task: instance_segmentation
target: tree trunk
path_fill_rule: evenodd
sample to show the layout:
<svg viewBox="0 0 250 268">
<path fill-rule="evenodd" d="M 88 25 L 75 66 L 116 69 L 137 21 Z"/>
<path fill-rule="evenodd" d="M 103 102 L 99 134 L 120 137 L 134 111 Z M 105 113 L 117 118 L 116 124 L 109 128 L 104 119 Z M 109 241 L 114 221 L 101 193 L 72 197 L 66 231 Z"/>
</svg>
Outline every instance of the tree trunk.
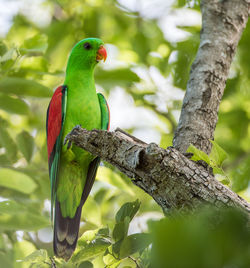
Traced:
<svg viewBox="0 0 250 268">
<path fill-rule="evenodd" d="M 217 123 L 219 106 L 223 95 L 226 81 L 232 61 L 234 55 L 239 41 L 248 19 L 249 5 L 249 1 L 239 0 L 204 0 L 201 5 L 202 17 L 202 25 L 200 46 L 195 60 L 192 65 L 186 92 L 184 99 L 180 118 L 173 142 L 175 148 L 184 153 L 191 143 L 197 148 L 209 154 L 211 149 L 211 144 L 209 140 L 213 140 L 214 136 L 214 131 Z"/>
</svg>

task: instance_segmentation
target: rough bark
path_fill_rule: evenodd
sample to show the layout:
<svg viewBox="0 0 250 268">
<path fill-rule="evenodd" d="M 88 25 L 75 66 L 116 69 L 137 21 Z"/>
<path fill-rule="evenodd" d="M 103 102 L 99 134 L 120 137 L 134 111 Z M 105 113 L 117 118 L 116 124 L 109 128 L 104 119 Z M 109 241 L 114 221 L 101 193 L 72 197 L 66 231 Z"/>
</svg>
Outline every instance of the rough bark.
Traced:
<svg viewBox="0 0 250 268">
<path fill-rule="evenodd" d="M 200 44 L 196 58 L 191 67 L 190 78 L 187 85 L 186 93 L 184 99 L 180 118 L 173 142 L 175 148 L 184 153 L 190 144 L 192 144 L 199 149 L 209 154 L 211 149 L 211 144 L 208 140 L 213 140 L 214 136 L 214 131 L 217 123 L 219 106 L 224 90 L 226 81 L 231 63 L 237 47 L 240 38 L 248 18 L 250 2 L 246 0 L 204 0 L 201 5 L 202 17 L 202 22 L 201 39 Z"/>
<path fill-rule="evenodd" d="M 180 211 L 187 210 L 193 210 L 203 204 L 211 204 L 218 207 L 227 206 L 236 207 L 242 209 L 250 215 L 250 205 L 235 193 L 215 179 L 206 168 L 189 159 L 173 147 L 170 147 L 165 150 L 153 143 L 147 144 L 140 140 L 120 130 L 114 132 L 110 132 L 99 130 L 88 131 L 77 126 L 67 137 L 69 141 L 73 142 L 78 146 L 101 158 L 115 166 L 133 180 L 132 182 L 153 197 L 156 202 L 161 206 L 166 214 L 171 210 L 176 209 Z"/>
</svg>

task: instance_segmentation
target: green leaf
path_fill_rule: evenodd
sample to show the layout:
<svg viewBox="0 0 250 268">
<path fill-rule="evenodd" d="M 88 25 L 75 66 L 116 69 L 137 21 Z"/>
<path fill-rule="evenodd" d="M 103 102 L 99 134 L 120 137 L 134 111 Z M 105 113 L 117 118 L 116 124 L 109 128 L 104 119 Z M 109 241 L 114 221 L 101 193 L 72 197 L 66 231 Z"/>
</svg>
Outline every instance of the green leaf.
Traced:
<svg viewBox="0 0 250 268">
<path fill-rule="evenodd" d="M 48 256 L 47 251 L 44 249 L 41 249 L 37 250 L 33 252 L 29 255 L 22 261 L 27 262 L 33 262 L 31 263 L 37 262 L 41 262 L 47 260 Z"/>
<path fill-rule="evenodd" d="M 0 63 L 5 62 L 9 60 L 13 60 L 17 57 L 17 53 L 16 49 L 13 48 L 9 50 L 2 56 L 0 56 Z"/>
<path fill-rule="evenodd" d="M 4 54 L 0 53 L 1 54 L 0 59 L 0 70 L 4 71 L 8 71 L 15 63 L 18 57 L 19 56 L 16 48 L 12 48 L 8 50 L 7 49 L 6 47 L 2 47 L 5 50 L 1 52 L 5 53 Z M 1 44 L 0 46 L 1 47 Z"/>
<path fill-rule="evenodd" d="M 35 81 L 17 77 L 5 77 L 0 80 L 0 92 L 11 94 L 15 94 L 21 96 L 42 97 L 49 97 L 52 95 L 52 91 L 48 88 L 40 84 Z"/>
<path fill-rule="evenodd" d="M 26 102 L 18 98 L 15 98 L 4 94 L 0 94 L 0 109 L 4 110 L 11 113 L 26 115 L 29 113 L 29 107 Z"/>
<path fill-rule="evenodd" d="M 120 263 L 122 261 L 114 257 L 113 252 L 113 245 L 112 245 L 107 248 L 103 257 L 103 262 L 107 265 L 105 266 L 111 268 L 116 268 Z"/>
<path fill-rule="evenodd" d="M 50 225 L 50 221 L 46 218 L 41 216 L 40 212 L 33 211 L 31 207 L 27 205 L 23 205 L 12 200 L 10 200 L 6 201 L 0 202 L 0 230 L 9 230 L 14 231 L 19 230 L 30 231 L 34 231 L 42 228 L 47 227 Z"/>
<path fill-rule="evenodd" d="M 14 249 L 13 247 L 14 253 L 14 258 L 15 262 L 14 267 L 17 268 L 27 268 L 27 264 L 26 264 L 23 262 L 22 261 L 26 256 L 30 254 L 36 249 L 34 245 L 31 242 L 24 240 L 23 241 L 17 242 L 14 245 Z"/>
<path fill-rule="evenodd" d="M 81 263 L 80 264 L 78 267 L 79 268 L 93 268 L 94 267 L 92 263 L 89 261 L 85 261 Z"/>
<path fill-rule="evenodd" d="M 109 234 L 110 232 L 108 227 L 103 227 L 105 228 L 100 228 L 98 231 L 98 235 L 101 236 L 105 237 L 109 237 Z"/>
<path fill-rule="evenodd" d="M 216 164 L 214 165 L 220 166 L 222 165 L 224 161 L 228 158 L 228 156 L 224 149 L 221 148 L 215 141 L 211 140 L 209 141 L 213 144 L 211 152 L 209 156 L 210 160 L 211 160 Z"/>
<path fill-rule="evenodd" d="M 233 182 L 232 187 L 233 191 L 238 192 L 248 188 L 246 187 L 248 187 L 250 180 L 250 157 L 249 157 L 239 165 L 238 168 L 234 169 L 232 173 L 232 178 Z"/>
<path fill-rule="evenodd" d="M 249 267 L 249 247 L 250 231 L 247 225 L 248 220 L 240 210 L 224 207 L 220 209 L 212 207 L 206 207 L 197 213 L 182 215 L 178 215 L 173 219 L 166 218 L 152 225 L 153 229 L 152 236 L 153 241 L 152 246 L 151 263 L 151 267 L 199 268 L 226 267 Z"/>
<path fill-rule="evenodd" d="M 34 151 L 35 143 L 33 137 L 26 131 L 22 131 L 22 132 L 18 134 L 16 138 L 17 144 L 19 148 L 19 149 L 22 153 L 27 161 L 30 162 L 32 156 Z"/>
<path fill-rule="evenodd" d="M 96 230 L 89 230 L 85 231 L 82 235 L 78 240 L 78 246 L 83 247 L 90 242 L 95 239 L 98 232 L 98 229 L 94 229 Z"/>
<path fill-rule="evenodd" d="M 42 34 L 38 34 L 33 37 L 29 39 L 25 40 L 23 45 L 20 49 L 20 52 L 23 54 L 27 54 L 30 56 L 38 56 L 43 55 L 46 51 L 48 47 L 48 42 L 47 44 L 48 39 L 46 35 Z"/>
<path fill-rule="evenodd" d="M 0 41 L 0 56 L 3 56 L 8 50 L 6 46 L 3 41 Z"/>
<path fill-rule="evenodd" d="M 99 238 L 103 238 L 108 240 L 110 239 L 109 234 L 109 229 L 108 227 L 106 228 L 102 228 L 93 230 L 89 230 L 85 231 L 82 235 L 78 240 L 78 246 L 81 248 L 85 247 L 88 244 L 95 239 Z"/>
<path fill-rule="evenodd" d="M 110 265 L 107 265 L 106 268 L 117 268 L 121 262 L 120 260 L 116 260 L 115 262 Z M 127 267 L 122 267 L 125 268 Z M 129 268 L 131 268 L 130 266 Z"/>
<path fill-rule="evenodd" d="M 116 259 L 120 259 L 119 258 L 120 247 L 123 240 L 120 240 L 118 241 L 113 244 L 112 245 L 111 249 L 110 250 L 110 254 L 112 254 Z"/>
<path fill-rule="evenodd" d="M 0 143 L 6 150 L 6 152 L 5 153 L 8 159 L 11 163 L 15 163 L 17 160 L 17 147 L 14 141 L 9 134 L 6 128 L 4 128 L 1 124 L 0 131 Z"/>
<path fill-rule="evenodd" d="M 215 166 L 213 168 L 213 173 L 216 174 L 223 175 L 224 177 L 225 173 L 222 168 Z"/>
<path fill-rule="evenodd" d="M 130 217 L 126 216 L 123 221 L 116 223 L 114 227 L 112 235 L 115 241 L 117 241 L 121 240 L 125 237 L 127 236 L 130 220 Z"/>
<path fill-rule="evenodd" d="M 219 171 L 213 169 L 214 174 L 216 174 L 216 176 L 215 176 L 217 180 L 221 182 L 221 183 L 225 185 L 229 185 L 231 181 L 230 180 L 227 176 L 222 169 Z M 220 172 L 222 173 L 219 173 Z"/>
<path fill-rule="evenodd" d="M 115 217 L 117 223 L 120 222 L 124 221 L 125 217 L 129 217 L 130 221 L 131 221 L 139 209 L 140 207 L 140 203 L 138 199 L 137 200 L 133 202 L 129 202 L 122 205 L 122 206 L 117 213 Z"/>
<path fill-rule="evenodd" d="M 0 171 L 0 186 L 12 189 L 20 192 L 25 194 L 29 194 L 33 192 L 36 188 L 37 186 L 35 182 L 34 182 L 32 178 L 25 174 L 12 169 L 5 168 L 1 168 Z"/>
<path fill-rule="evenodd" d="M 135 253 L 145 249 L 145 248 L 149 246 L 151 242 L 151 238 L 149 234 L 143 233 L 136 233 L 138 234 L 133 234 L 129 236 L 125 237 L 121 244 L 120 249 L 119 257 L 122 259 L 127 257 Z"/>
<path fill-rule="evenodd" d="M 220 174 L 226 177 L 224 182 L 227 184 L 229 181 L 229 180 L 225 173 L 221 167 L 221 166 L 223 162 L 227 157 L 227 153 L 216 143 L 213 141 L 210 142 L 213 144 L 212 150 L 209 156 L 207 154 L 200 150 L 195 147 L 196 146 L 191 145 L 188 147 L 187 152 L 193 153 L 193 155 L 191 159 L 195 161 L 202 160 L 204 161 L 213 168 L 213 173 L 216 174 Z"/>
<path fill-rule="evenodd" d="M 190 144 L 190 145 L 187 150 L 186 152 L 194 153 L 193 154 L 193 155 L 191 159 L 195 161 L 202 160 L 206 162 L 208 164 L 210 164 L 209 156 L 204 152 L 196 148 L 194 145 Z"/>
<path fill-rule="evenodd" d="M 72 262 L 77 263 L 87 260 L 90 260 L 105 252 L 105 251 L 111 244 L 108 240 L 101 238 L 99 238 L 92 241 L 88 244 L 82 249 L 75 253 L 72 258 Z"/>
</svg>

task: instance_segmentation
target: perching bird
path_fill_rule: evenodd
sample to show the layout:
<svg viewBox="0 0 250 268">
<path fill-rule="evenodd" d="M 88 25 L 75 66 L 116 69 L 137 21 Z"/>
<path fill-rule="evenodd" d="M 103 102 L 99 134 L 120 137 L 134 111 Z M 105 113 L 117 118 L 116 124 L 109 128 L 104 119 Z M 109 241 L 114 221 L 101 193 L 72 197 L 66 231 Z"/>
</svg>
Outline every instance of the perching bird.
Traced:
<svg viewBox="0 0 250 268">
<path fill-rule="evenodd" d="M 87 38 L 77 43 L 72 50 L 67 64 L 65 81 L 63 85 L 58 87 L 54 93 L 50 102 L 47 112 L 46 131 L 47 129 L 47 147 L 48 153 L 49 173 L 51 185 L 51 202 L 52 220 L 54 211 L 54 234 L 53 243 L 55 255 L 66 260 L 70 258 L 74 251 L 77 243 L 82 207 L 88 196 L 93 184 L 100 161 L 100 157 L 95 157 L 86 151 L 74 145 L 69 149 L 63 143 L 66 136 L 77 124 L 88 130 L 97 129 L 103 129 L 105 130 L 109 128 L 109 111 L 107 103 L 103 95 L 96 92 L 94 80 L 94 69 L 97 63 L 101 60 L 106 60 L 107 54 L 103 44 L 102 40 L 95 38 Z"/>
</svg>

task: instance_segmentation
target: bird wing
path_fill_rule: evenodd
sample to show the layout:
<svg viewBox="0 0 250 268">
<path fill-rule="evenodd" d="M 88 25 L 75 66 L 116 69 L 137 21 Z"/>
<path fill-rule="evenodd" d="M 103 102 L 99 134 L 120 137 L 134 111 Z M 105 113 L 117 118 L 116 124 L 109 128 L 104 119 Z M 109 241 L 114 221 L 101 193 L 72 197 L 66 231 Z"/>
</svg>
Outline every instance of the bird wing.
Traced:
<svg viewBox="0 0 250 268">
<path fill-rule="evenodd" d="M 62 135 L 65 118 L 66 113 L 67 95 L 67 86 L 59 86 L 55 91 L 53 95 L 47 110 L 46 128 L 47 140 L 48 161 L 49 169 L 49 173 L 51 185 L 51 217 L 53 220 L 53 207 L 55 199 L 56 189 L 56 185 L 58 174 L 60 161 L 60 157 L 62 142 Z"/>
<path fill-rule="evenodd" d="M 54 241 L 53 243 L 55 255 L 62 257 L 66 260 L 68 260 L 74 251 L 77 243 L 81 213 L 82 207 L 86 200 L 89 194 L 94 182 L 96 175 L 97 170 L 100 163 L 100 157 L 96 157 L 89 165 L 88 169 L 87 176 L 82 195 L 80 205 L 79 205 L 73 218 L 68 217 L 64 218 L 61 212 L 60 204 L 56 199 L 55 204 L 55 213 L 54 236 Z M 100 106 L 101 114 L 101 129 L 105 130 L 109 128 L 109 109 L 106 101 L 103 95 L 98 93 L 98 97 Z"/>
<path fill-rule="evenodd" d="M 85 202 L 89 194 L 95 179 L 96 175 L 97 169 L 100 163 L 100 157 L 96 157 L 90 164 L 88 170 L 88 172 L 86 182 L 84 187 L 81 201 L 81 205 L 83 205 Z M 109 130 L 110 117 L 110 113 L 109 108 L 104 96 L 100 93 L 97 93 L 97 94 L 99 101 L 101 113 L 101 129 L 104 130 Z"/>
<path fill-rule="evenodd" d="M 110 112 L 108 104 L 105 98 L 101 93 L 97 93 L 99 101 L 101 112 L 101 129 L 104 130 L 109 130 L 110 124 Z"/>
</svg>

